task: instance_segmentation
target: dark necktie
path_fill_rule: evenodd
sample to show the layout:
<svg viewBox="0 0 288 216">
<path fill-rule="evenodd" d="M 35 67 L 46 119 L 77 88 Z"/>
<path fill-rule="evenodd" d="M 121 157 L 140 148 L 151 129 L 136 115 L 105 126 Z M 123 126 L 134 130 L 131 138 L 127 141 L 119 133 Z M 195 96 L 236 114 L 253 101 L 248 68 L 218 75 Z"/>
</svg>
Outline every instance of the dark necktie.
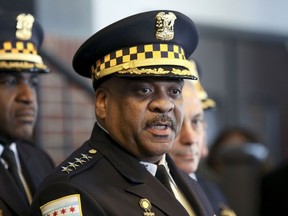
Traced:
<svg viewBox="0 0 288 216">
<path fill-rule="evenodd" d="M 164 165 L 159 165 L 158 164 L 157 169 L 155 176 L 172 194 L 174 194 L 171 187 L 168 173 Z"/>
<path fill-rule="evenodd" d="M 5 147 L 2 153 L 2 157 L 8 164 L 8 170 L 18 187 L 20 191 L 23 195 L 26 199 L 27 198 L 24 187 L 19 175 L 18 170 L 16 159 L 14 152 L 8 147 L 10 146 L 5 146 Z"/>
</svg>

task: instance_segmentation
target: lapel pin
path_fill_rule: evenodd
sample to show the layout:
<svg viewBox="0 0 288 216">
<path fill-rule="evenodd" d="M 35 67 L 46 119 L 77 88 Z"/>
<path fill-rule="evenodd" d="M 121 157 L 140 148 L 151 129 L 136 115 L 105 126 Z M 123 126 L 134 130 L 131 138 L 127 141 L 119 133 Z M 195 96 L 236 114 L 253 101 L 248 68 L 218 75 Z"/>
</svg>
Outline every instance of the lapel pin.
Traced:
<svg viewBox="0 0 288 216">
<path fill-rule="evenodd" d="M 143 209 L 144 209 L 143 215 L 146 216 L 155 216 L 155 214 L 156 213 L 152 212 L 151 211 L 152 206 L 149 200 L 145 198 L 144 198 L 140 200 L 139 203 L 140 207 Z"/>
</svg>

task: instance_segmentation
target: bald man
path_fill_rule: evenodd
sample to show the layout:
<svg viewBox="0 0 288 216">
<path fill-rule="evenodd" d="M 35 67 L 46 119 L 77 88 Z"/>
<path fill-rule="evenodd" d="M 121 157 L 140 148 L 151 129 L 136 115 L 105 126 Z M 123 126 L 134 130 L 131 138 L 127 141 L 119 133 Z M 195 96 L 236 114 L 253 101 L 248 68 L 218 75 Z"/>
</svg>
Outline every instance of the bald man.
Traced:
<svg viewBox="0 0 288 216">
<path fill-rule="evenodd" d="M 203 100 L 200 99 L 199 88 L 195 85 L 195 81 L 186 80 L 182 91 L 184 106 L 184 118 L 181 130 L 175 140 L 172 148 L 169 153 L 169 154 L 174 161 L 177 167 L 188 174 L 192 178 L 197 181 L 203 190 L 206 194 L 212 205 L 216 214 L 222 216 L 235 216 L 234 211 L 227 207 L 226 200 L 222 193 L 214 183 L 209 181 L 201 176 L 194 173 L 197 171 L 201 158 L 206 157 L 208 153 L 208 148 L 206 142 L 206 125 L 204 118 Z"/>
</svg>

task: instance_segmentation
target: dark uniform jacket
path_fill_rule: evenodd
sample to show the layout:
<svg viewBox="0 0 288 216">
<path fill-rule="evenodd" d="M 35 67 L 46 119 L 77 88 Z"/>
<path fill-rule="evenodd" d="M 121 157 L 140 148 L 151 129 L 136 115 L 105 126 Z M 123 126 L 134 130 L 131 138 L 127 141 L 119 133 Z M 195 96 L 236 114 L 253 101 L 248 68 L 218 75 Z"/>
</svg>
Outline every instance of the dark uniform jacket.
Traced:
<svg viewBox="0 0 288 216">
<path fill-rule="evenodd" d="M 41 150 L 37 148 L 30 143 L 22 142 L 17 142 L 16 144 L 19 157 L 22 169 L 23 174 L 26 181 L 33 197 L 37 189 L 42 181 L 47 175 L 51 173 L 54 168 L 54 165 L 52 161 L 48 156 L 48 155 Z M 8 175 L 8 171 L 4 167 L 3 162 L 0 162 L 0 215 L 7 216 L 24 216 L 29 215 L 29 204 L 18 191 L 15 184 L 11 179 L 11 176 Z"/>
<path fill-rule="evenodd" d="M 151 215 L 159 216 L 163 215 L 176 216 L 186 216 L 188 214 L 184 208 L 168 190 L 152 175 L 147 170 L 138 160 L 123 149 L 105 133 L 96 123 L 91 138 L 62 163 L 44 183 L 38 192 L 32 204 L 31 215 L 36 216 L 42 215 L 40 209 L 42 205 L 43 215 L 64 214 L 68 212 L 81 212 L 86 216 L 108 216 L 117 215 L 121 216 L 136 215 Z M 166 160 L 170 169 L 170 172 L 178 186 L 186 197 L 195 212 L 197 216 L 212 216 L 214 215 L 211 205 L 196 182 L 190 179 L 188 175 L 179 172 L 169 157 L 167 156 Z M 189 188 L 193 188 L 192 192 Z"/>
<path fill-rule="evenodd" d="M 203 176 L 199 174 L 197 174 L 197 181 L 207 196 L 210 202 L 211 203 L 215 213 L 218 216 L 234 216 L 236 215 L 234 211 L 229 207 L 228 206 L 227 201 L 224 195 L 218 186 L 213 182 Z"/>
</svg>

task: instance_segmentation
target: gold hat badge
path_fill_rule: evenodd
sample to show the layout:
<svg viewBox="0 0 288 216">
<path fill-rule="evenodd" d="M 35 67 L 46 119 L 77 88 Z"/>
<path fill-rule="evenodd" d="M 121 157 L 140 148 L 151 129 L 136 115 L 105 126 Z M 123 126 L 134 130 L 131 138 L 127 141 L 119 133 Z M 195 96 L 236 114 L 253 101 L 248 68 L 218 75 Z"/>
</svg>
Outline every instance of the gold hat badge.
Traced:
<svg viewBox="0 0 288 216">
<path fill-rule="evenodd" d="M 174 37 L 174 25 L 175 21 L 177 18 L 175 14 L 171 12 L 165 13 L 166 12 L 161 12 L 157 14 L 155 18 L 156 20 L 156 38 L 164 41 L 168 41 L 173 39 Z"/>
<path fill-rule="evenodd" d="M 23 14 L 19 14 L 16 19 L 17 20 L 16 29 L 16 38 L 23 40 L 28 40 L 31 38 L 32 34 L 32 30 L 33 24 L 35 20 L 33 16 L 31 14 L 27 14 L 21 13 Z"/>
</svg>

